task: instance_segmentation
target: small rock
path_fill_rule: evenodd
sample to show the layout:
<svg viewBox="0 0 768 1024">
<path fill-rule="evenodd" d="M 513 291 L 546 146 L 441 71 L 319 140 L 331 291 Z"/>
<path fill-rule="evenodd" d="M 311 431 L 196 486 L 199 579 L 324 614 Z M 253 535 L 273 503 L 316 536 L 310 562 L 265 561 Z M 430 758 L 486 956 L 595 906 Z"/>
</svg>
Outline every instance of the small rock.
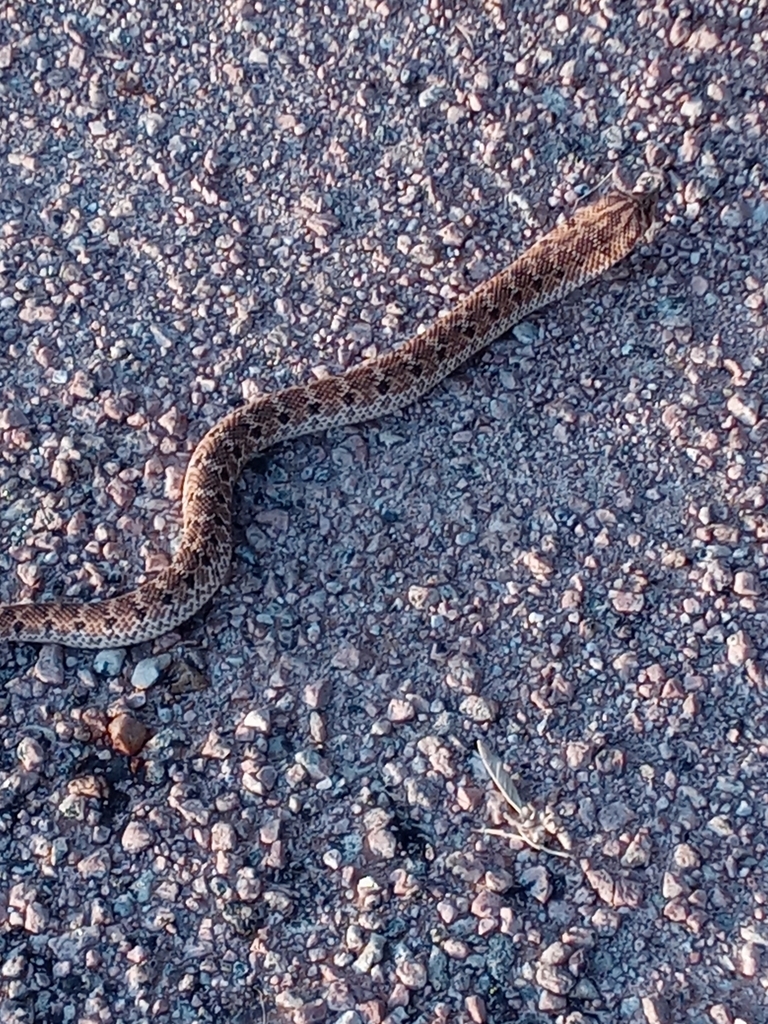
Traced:
<svg viewBox="0 0 768 1024">
<path fill-rule="evenodd" d="M 704 110 L 704 104 L 702 99 L 698 97 L 686 99 L 681 105 L 680 111 L 681 115 L 685 118 L 692 124 L 699 120 Z"/>
<path fill-rule="evenodd" d="M 435 589 L 423 586 L 413 585 L 408 589 L 408 602 L 415 608 L 421 610 L 438 603 L 439 599 L 439 594 Z"/>
<path fill-rule="evenodd" d="M 547 869 L 541 865 L 536 865 L 522 871 L 520 877 L 521 884 L 527 888 L 535 899 L 542 904 L 546 904 L 552 895 L 552 886 Z"/>
<path fill-rule="evenodd" d="M 24 929 L 32 934 L 40 935 L 45 930 L 49 917 L 47 909 L 41 904 L 36 901 L 32 901 L 25 909 L 24 922 Z"/>
<path fill-rule="evenodd" d="M 321 999 L 305 1003 L 305 1004 L 293 1013 L 293 1024 L 319 1024 L 325 1020 L 328 1008 L 326 1002 Z"/>
<path fill-rule="evenodd" d="M 557 941 L 552 943 L 543 950 L 539 956 L 539 960 L 542 965 L 559 966 L 566 964 L 573 953 L 573 948 L 567 943 L 561 941 Z"/>
<path fill-rule="evenodd" d="M 448 957 L 461 961 L 466 959 L 469 955 L 470 950 L 467 944 L 462 940 L 454 938 L 447 938 L 442 945 L 442 949 Z"/>
<path fill-rule="evenodd" d="M 475 897 L 471 904 L 470 911 L 472 915 L 482 919 L 488 919 L 498 917 L 501 906 L 501 899 L 499 895 L 482 889 Z"/>
<path fill-rule="evenodd" d="M 386 942 L 385 937 L 376 933 L 372 933 L 367 943 L 358 957 L 353 964 L 354 969 L 361 973 L 370 973 L 372 967 L 381 962 Z"/>
<path fill-rule="evenodd" d="M 425 965 L 414 959 L 404 959 L 396 966 L 396 974 L 400 981 L 409 989 L 417 990 L 424 988 L 427 982 L 427 970 Z"/>
<path fill-rule="evenodd" d="M 715 815 L 707 822 L 708 828 L 721 838 L 727 838 L 733 835 L 733 829 L 727 817 L 723 815 Z"/>
<path fill-rule="evenodd" d="M 121 844 L 124 850 L 128 853 L 134 855 L 142 852 L 152 844 L 153 838 L 152 834 L 148 827 L 142 821 L 131 821 L 126 825 L 121 838 Z"/>
<path fill-rule="evenodd" d="M 722 210 L 720 216 L 720 221 L 724 226 L 732 228 L 737 228 L 743 225 L 745 220 L 745 213 L 740 203 L 731 203 L 725 205 Z"/>
<path fill-rule="evenodd" d="M 116 678 L 121 672 L 126 655 L 126 650 L 122 648 L 99 650 L 94 658 L 93 666 L 94 670 L 97 674 L 106 676 L 112 678 Z"/>
<path fill-rule="evenodd" d="M 393 698 L 389 703 L 387 711 L 387 717 L 390 722 L 395 723 L 400 723 L 408 721 L 414 718 L 415 714 L 415 710 L 410 700 L 397 698 Z"/>
<path fill-rule="evenodd" d="M 311 709 L 322 709 L 326 707 L 331 693 L 331 685 L 328 679 L 313 681 L 305 686 L 303 695 L 304 703 Z"/>
<path fill-rule="evenodd" d="M 626 867 L 634 868 L 647 866 L 650 861 L 651 847 L 650 839 L 646 833 L 641 830 L 633 838 L 630 842 L 621 858 L 621 864 Z"/>
<path fill-rule="evenodd" d="M 126 713 L 121 713 L 110 722 L 108 730 L 113 748 L 119 753 L 129 756 L 134 756 L 141 751 L 150 736 L 150 731 L 143 723 Z"/>
<path fill-rule="evenodd" d="M 484 1024 L 487 1020 L 487 1013 L 485 1003 L 481 996 L 473 994 L 465 998 L 465 1007 L 472 1021 L 476 1024 Z"/>
<path fill-rule="evenodd" d="M 437 903 L 437 911 L 444 923 L 448 925 L 452 924 L 458 915 L 458 911 L 455 905 L 451 902 L 447 900 L 443 900 Z"/>
<path fill-rule="evenodd" d="M 445 953 L 437 945 L 433 945 L 429 955 L 427 968 L 429 983 L 436 991 L 441 991 L 447 988 L 450 980 L 448 972 L 448 959 Z"/>
<path fill-rule="evenodd" d="M 28 961 L 26 957 L 21 953 L 11 953 L 2 963 L 0 967 L 0 977 L 8 979 L 13 979 L 21 977 L 25 974 Z"/>
<path fill-rule="evenodd" d="M 698 868 L 701 862 L 700 857 L 697 851 L 687 843 L 681 843 L 676 846 L 673 852 L 673 862 L 680 870 L 692 870 Z"/>
<path fill-rule="evenodd" d="M 684 894 L 686 890 L 685 886 L 670 872 L 665 872 L 662 881 L 662 894 L 667 900 L 676 898 Z"/>
<path fill-rule="evenodd" d="M 137 663 L 133 671 L 131 681 L 133 688 L 141 690 L 145 690 L 151 687 L 168 667 L 172 660 L 171 655 L 167 653 L 143 659 Z"/>
<path fill-rule="evenodd" d="M 537 984 L 547 991 L 559 995 L 567 995 L 575 984 L 576 980 L 568 970 L 560 966 L 542 963 L 537 967 L 535 976 Z"/>
<path fill-rule="evenodd" d="M 230 852 L 236 848 L 237 834 L 234 828 L 230 823 L 224 822 L 215 822 L 211 829 L 211 849 L 215 852 Z"/>
<path fill-rule="evenodd" d="M 682 45 L 690 38 L 690 18 L 677 17 L 670 28 L 669 35 L 669 42 L 672 47 L 677 47 Z"/>
<path fill-rule="evenodd" d="M 577 770 L 586 766 L 590 761 L 592 750 L 591 744 L 580 741 L 569 741 L 566 747 L 566 763 L 571 770 Z"/>
<path fill-rule="evenodd" d="M 266 736 L 270 735 L 272 722 L 270 709 L 267 708 L 249 711 L 237 729 L 243 729 L 252 730 Z"/>
<path fill-rule="evenodd" d="M 461 713 L 471 720 L 480 724 L 492 722 L 496 719 L 499 711 L 499 707 L 498 702 L 491 698 L 487 698 L 472 694 L 466 697 L 461 701 L 459 709 Z"/>
<path fill-rule="evenodd" d="M 483 882 L 486 888 L 490 891 L 496 893 L 503 893 L 509 890 L 514 884 L 514 878 L 509 872 L 500 867 L 487 870 Z"/>
<path fill-rule="evenodd" d="M 18 744 L 16 754 L 23 768 L 28 772 L 37 771 L 43 764 L 45 760 L 45 754 L 43 749 L 39 743 L 34 739 L 30 737 L 24 737 Z"/>
<path fill-rule="evenodd" d="M 733 589 L 737 595 L 742 596 L 754 597 L 759 595 L 759 585 L 757 580 L 753 573 L 743 570 L 736 573 L 734 577 Z"/>
<path fill-rule="evenodd" d="M 205 742 L 201 750 L 201 756 L 207 758 L 219 760 L 224 760 L 230 755 L 232 747 L 223 741 L 216 730 L 210 730 Z"/>
<path fill-rule="evenodd" d="M 42 683 L 55 686 L 62 686 L 64 679 L 64 663 L 63 648 L 57 644 L 46 644 L 41 647 L 33 672 L 36 678 Z"/>
<path fill-rule="evenodd" d="M 28 425 L 28 418 L 21 408 L 14 406 L 9 406 L 0 409 L 0 430 L 4 431 L 18 427 L 23 427 Z"/>
<path fill-rule="evenodd" d="M 643 594 L 620 590 L 610 592 L 610 597 L 614 610 L 622 614 L 630 614 L 639 613 L 643 609 L 645 601 Z"/>
<path fill-rule="evenodd" d="M 759 399 L 746 401 L 740 395 L 733 395 L 728 399 L 727 406 L 727 411 L 744 425 L 750 428 L 754 427 L 758 422 L 761 403 Z"/>
<path fill-rule="evenodd" d="M 749 639 L 742 629 L 726 638 L 727 660 L 732 666 L 739 667 L 744 665 L 751 655 L 751 645 Z"/>
<path fill-rule="evenodd" d="M 720 42 L 719 35 L 705 24 L 701 24 L 689 37 L 685 46 L 689 49 L 697 49 L 707 51 L 712 50 L 718 46 Z"/>
<path fill-rule="evenodd" d="M 362 658 L 360 650 L 351 644 L 343 644 L 332 658 L 331 665 L 336 668 L 354 671 L 360 668 Z"/>
<path fill-rule="evenodd" d="M 760 970 L 760 950 L 755 942 L 746 942 L 741 949 L 740 958 L 740 971 L 741 975 L 747 978 L 754 978 Z"/>
<path fill-rule="evenodd" d="M 382 828 L 371 831 L 367 837 L 368 845 L 372 854 L 377 857 L 381 857 L 385 859 L 391 859 L 395 856 L 397 849 L 397 840 L 395 836 L 391 831 Z"/>
<path fill-rule="evenodd" d="M 709 1014 L 715 1024 L 734 1024 L 734 1019 L 732 1014 L 728 1007 L 723 1004 L 714 1004 L 710 1007 Z"/>
<path fill-rule="evenodd" d="M 109 872 L 111 868 L 111 859 L 107 850 L 99 849 L 93 853 L 84 857 L 78 862 L 77 867 L 78 871 L 83 878 L 100 878 L 106 876 Z"/>
<path fill-rule="evenodd" d="M 647 1024 L 669 1024 L 671 1019 L 667 1002 L 662 996 L 646 996 L 642 998 L 642 1008 Z"/>
<path fill-rule="evenodd" d="M 586 978 L 580 978 L 577 982 L 570 994 L 571 999 L 593 1001 L 601 999 L 600 993 L 592 981 Z"/>
<path fill-rule="evenodd" d="M 542 1011 L 549 1014 L 555 1014 L 565 1009 L 567 1005 L 567 999 L 563 996 L 544 990 L 539 994 L 538 1008 Z"/>
</svg>

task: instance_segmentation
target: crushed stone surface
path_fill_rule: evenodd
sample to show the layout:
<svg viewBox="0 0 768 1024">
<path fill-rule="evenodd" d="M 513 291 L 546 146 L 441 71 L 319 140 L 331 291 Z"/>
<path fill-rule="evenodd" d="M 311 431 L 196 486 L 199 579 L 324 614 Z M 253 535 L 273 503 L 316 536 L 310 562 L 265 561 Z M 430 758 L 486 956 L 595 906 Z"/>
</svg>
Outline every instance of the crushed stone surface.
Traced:
<svg viewBox="0 0 768 1024">
<path fill-rule="evenodd" d="M 601 280 L 529 319 L 405 414 L 278 447 L 248 469 L 237 491 L 237 552 L 228 585 L 178 634 L 130 651 L 83 652 L 7 645 L 0 648 L 0 1022 L 262 1022 L 361 1024 L 672 1022 L 755 1024 L 768 1020 L 768 666 L 767 147 L 768 13 L 765 2 L 379 2 L 0 2 L 0 601 L 117 595 L 167 563 L 177 539 L 184 467 L 203 432 L 236 403 L 387 351 L 506 264 L 619 166 L 628 182 L 650 167 L 665 172 L 657 234 Z M 484 739 L 515 780 L 526 826 L 483 769 L 476 742 Z"/>
</svg>

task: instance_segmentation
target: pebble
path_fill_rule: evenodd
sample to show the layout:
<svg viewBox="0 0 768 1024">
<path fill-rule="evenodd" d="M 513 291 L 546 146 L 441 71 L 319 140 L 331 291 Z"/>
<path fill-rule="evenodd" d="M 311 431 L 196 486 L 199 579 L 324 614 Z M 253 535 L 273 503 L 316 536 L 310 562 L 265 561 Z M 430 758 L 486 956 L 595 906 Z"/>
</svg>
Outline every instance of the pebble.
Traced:
<svg viewBox="0 0 768 1024">
<path fill-rule="evenodd" d="M 564 968 L 550 964 L 542 963 L 537 967 L 535 977 L 536 983 L 549 992 L 560 995 L 567 995 L 575 985 L 576 980 L 572 974 Z"/>
<path fill-rule="evenodd" d="M 645 599 L 643 594 L 621 590 L 611 592 L 610 597 L 614 610 L 622 614 L 636 614 L 642 611 L 645 603 Z"/>
<path fill-rule="evenodd" d="M 368 834 L 367 839 L 369 848 L 373 857 L 380 857 L 386 859 L 392 859 L 396 855 L 397 849 L 397 840 L 393 833 L 386 829 L 376 829 Z"/>
<path fill-rule="evenodd" d="M 33 670 L 36 678 L 46 685 L 58 687 L 62 686 L 64 682 L 64 655 L 63 648 L 56 644 L 45 644 L 40 647 L 38 657 Z"/>
<path fill-rule="evenodd" d="M 490 698 L 485 698 L 478 695 L 469 695 L 461 701 L 459 708 L 460 712 L 468 718 L 479 724 L 494 722 L 499 712 L 499 707 L 498 702 Z"/>
<path fill-rule="evenodd" d="M 309 708 L 316 709 L 322 709 L 327 707 L 331 694 L 331 685 L 329 680 L 316 680 L 304 687 L 304 702 Z"/>
<path fill-rule="evenodd" d="M 669 41 L 671 46 L 678 47 L 686 43 L 690 36 L 691 32 L 691 23 L 689 17 L 677 17 L 671 26 L 669 33 Z"/>
<path fill-rule="evenodd" d="M 121 845 L 126 852 L 132 855 L 139 854 L 153 844 L 153 837 L 149 828 L 142 821 L 131 821 L 126 826 L 121 837 Z"/>
<path fill-rule="evenodd" d="M 448 958 L 445 953 L 437 945 L 433 945 L 429 955 L 427 967 L 429 983 L 436 992 L 442 991 L 448 987 L 450 978 L 449 971 Z"/>
<path fill-rule="evenodd" d="M 759 584 L 755 575 L 750 571 L 742 570 L 735 573 L 734 577 L 733 588 L 735 593 L 740 596 L 754 597 L 760 595 Z"/>
<path fill-rule="evenodd" d="M 131 685 L 138 690 L 146 690 L 155 684 L 172 662 L 171 654 L 161 654 L 161 655 L 145 658 L 139 661 L 134 668 L 131 678 Z"/>
<path fill-rule="evenodd" d="M 234 828 L 230 823 L 224 822 L 215 822 L 211 828 L 211 849 L 216 852 L 231 852 L 236 848 L 237 842 L 237 834 Z"/>
<path fill-rule="evenodd" d="M 415 716 L 415 710 L 411 701 L 407 699 L 393 698 L 389 703 L 387 710 L 387 719 L 391 722 L 397 724 L 412 720 Z"/>
<path fill-rule="evenodd" d="M 720 221 L 724 226 L 735 229 L 741 227 L 745 221 L 745 211 L 743 206 L 739 203 L 731 203 L 724 206 L 721 212 Z"/>
<path fill-rule="evenodd" d="M 16 752 L 18 759 L 25 771 L 30 772 L 38 771 L 45 764 L 45 753 L 41 745 L 34 739 L 30 737 L 26 737 L 18 744 Z"/>
<path fill-rule="evenodd" d="M 120 713 L 109 723 L 108 732 L 113 747 L 118 753 L 130 756 L 136 756 L 144 747 L 151 735 L 150 730 L 141 722 L 128 713 Z"/>
<path fill-rule="evenodd" d="M 755 426 L 758 421 L 761 402 L 757 399 L 746 403 L 740 395 L 733 395 L 728 399 L 727 406 L 728 411 L 740 422 L 750 428 Z"/>
<path fill-rule="evenodd" d="M 383 957 L 386 940 L 382 935 L 372 933 L 362 951 L 353 964 L 354 969 L 360 973 L 368 974 L 375 965 L 381 962 Z"/>
<path fill-rule="evenodd" d="M 267 736 L 271 735 L 272 725 L 272 717 L 270 709 L 266 708 L 251 711 L 247 713 L 238 729 L 252 730 L 257 733 Z"/>
<path fill-rule="evenodd" d="M 653 996 L 649 995 L 641 998 L 642 1010 L 647 1024 L 670 1024 L 671 1020 L 670 1011 L 667 1001 L 662 996 Z"/>
<path fill-rule="evenodd" d="M 472 1021 L 476 1024 L 484 1024 L 487 1020 L 487 1012 L 485 1002 L 481 996 L 473 994 L 465 998 L 465 1007 Z"/>
<path fill-rule="evenodd" d="M 95 673 L 113 678 L 120 676 L 127 652 L 125 648 L 100 650 L 94 658 L 93 666 Z"/>
<path fill-rule="evenodd" d="M 533 898 L 542 904 L 546 904 L 552 896 L 552 883 L 548 872 L 546 868 L 540 865 L 536 865 L 525 869 L 520 873 L 520 883 L 527 888 Z"/>
<path fill-rule="evenodd" d="M 761 965 L 761 951 L 759 946 L 753 942 L 747 942 L 741 947 L 740 956 L 740 972 L 743 977 L 748 978 L 754 978 L 759 974 Z"/>
<path fill-rule="evenodd" d="M 418 990 L 424 988 L 428 979 L 426 966 L 419 961 L 412 959 L 405 959 L 396 965 L 396 973 L 398 978 L 406 988 L 413 990 Z"/>
<path fill-rule="evenodd" d="M 458 960 L 466 960 L 470 953 L 469 946 L 463 940 L 454 938 L 446 938 L 442 945 L 442 949 L 448 957 Z"/>
<path fill-rule="evenodd" d="M 109 874 L 111 866 L 111 858 L 108 850 L 98 850 L 81 858 L 77 864 L 77 868 L 82 877 L 86 879 L 95 878 L 102 878 Z"/>
<path fill-rule="evenodd" d="M 735 633 L 730 635 L 726 639 L 727 659 L 730 664 L 736 667 L 742 667 L 751 655 L 751 644 L 744 630 L 740 630 Z"/>
</svg>

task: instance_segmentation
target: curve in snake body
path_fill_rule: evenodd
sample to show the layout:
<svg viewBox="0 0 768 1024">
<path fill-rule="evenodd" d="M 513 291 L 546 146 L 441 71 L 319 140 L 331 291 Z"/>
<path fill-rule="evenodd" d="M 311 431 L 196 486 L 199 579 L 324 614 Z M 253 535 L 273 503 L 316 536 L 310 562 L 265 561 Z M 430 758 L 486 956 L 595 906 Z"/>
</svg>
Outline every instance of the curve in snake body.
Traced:
<svg viewBox="0 0 768 1024">
<path fill-rule="evenodd" d="M 246 462 L 275 443 L 339 425 L 355 423 L 394 412 L 420 398 L 456 368 L 528 314 L 586 283 L 629 254 L 654 223 L 656 194 L 614 192 L 577 211 L 573 217 L 544 236 L 505 269 L 463 298 L 454 308 L 396 350 L 337 376 L 291 387 L 237 408 L 211 428 L 199 443 L 187 468 L 183 491 L 183 536 L 170 566 L 132 592 L 114 598 L 82 604 L 41 603 L 0 606 L 0 639 L 33 642 L 53 642 L 73 647 L 97 649 L 135 644 L 157 637 L 178 626 L 200 609 L 219 588 L 228 570 L 232 553 L 231 512 L 234 486 Z"/>
</svg>

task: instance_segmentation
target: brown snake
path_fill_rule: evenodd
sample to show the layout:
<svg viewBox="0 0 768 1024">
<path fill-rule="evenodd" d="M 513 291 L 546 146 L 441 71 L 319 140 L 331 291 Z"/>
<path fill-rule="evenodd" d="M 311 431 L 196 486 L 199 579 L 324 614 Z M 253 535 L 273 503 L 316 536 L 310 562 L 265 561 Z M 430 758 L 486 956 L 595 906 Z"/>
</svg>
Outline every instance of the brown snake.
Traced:
<svg viewBox="0 0 768 1024">
<path fill-rule="evenodd" d="M 213 597 L 227 573 L 232 553 L 231 511 L 234 487 L 245 464 L 256 454 L 281 441 L 336 426 L 355 423 L 394 412 L 420 398 L 456 368 L 528 314 L 586 283 L 629 254 L 653 225 L 657 194 L 614 191 L 584 208 L 536 242 L 511 265 L 461 299 L 454 308 L 396 350 L 336 376 L 293 386 L 241 406 L 216 423 L 197 445 L 187 469 L 183 491 L 183 536 L 170 566 L 133 591 L 114 598 L 87 603 L 28 603 L 0 606 L 0 640 L 58 643 L 81 648 L 106 648 L 135 644 L 160 636 L 184 622 Z"/>
</svg>

